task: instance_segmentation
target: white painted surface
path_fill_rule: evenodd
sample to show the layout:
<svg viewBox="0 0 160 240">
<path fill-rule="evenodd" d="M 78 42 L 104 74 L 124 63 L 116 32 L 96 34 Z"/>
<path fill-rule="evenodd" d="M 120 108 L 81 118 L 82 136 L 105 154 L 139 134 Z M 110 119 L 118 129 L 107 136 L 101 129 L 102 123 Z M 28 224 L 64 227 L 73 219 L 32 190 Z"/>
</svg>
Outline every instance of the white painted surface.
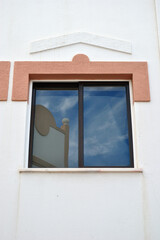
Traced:
<svg viewBox="0 0 160 240">
<path fill-rule="evenodd" d="M 160 232 L 159 228 L 160 212 L 159 200 L 160 196 L 160 163 L 159 159 L 160 153 L 160 129 L 159 125 L 160 113 L 160 69 L 158 47 L 158 38 L 154 0 L 120 0 L 102 0 L 98 1 L 84 0 L 66 0 L 52 1 L 48 0 L 20 1 L 2 0 L 0 10 L 1 19 L 0 24 L 1 33 L 0 50 L 0 60 L 12 60 L 12 72 L 10 76 L 9 98 L 8 102 L 0 102 L 0 190 L 1 194 L 0 201 L 0 239 L 7 240 L 43 239 L 48 240 L 53 238 L 57 240 L 66 239 L 87 239 L 136 240 L 159 240 Z M 147 61 L 148 63 L 151 97 L 151 103 L 134 103 L 134 123 L 136 143 L 136 159 L 138 167 L 143 169 L 143 173 L 98 173 L 59 174 L 52 173 L 44 174 L 31 173 L 33 174 L 18 173 L 18 169 L 24 167 L 27 152 L 25 139 L 28 135 L 28 102 L 11 102 L 13 61 L 17 60 L 36 61 L 69 61 L 78 53 L 87 54 L 91 61 Z M 43 39 L 76 31 L 83 32 L 91 32 L 101 36 L 114 36 L 118 39 L 129 39 L 133 45 L 132 55 L 83 44 L 77 44 L 29 55 L 29 43 L 35 39 Z"/>
<path fill-rule="evenodd" d="M 32 42 L 30 46 L 30 53 L 34 53 L 38 52 L 52 49 L 62 47 L 79 43 L 82 43 L 91 45 L 104 48 L 122 52 L 131 54 L 132 52 L 132 46 L 130 42 L 129 41 L 121 40 L 109 37 L 99 36 L 94 34 L 82 32 L 76 32 L 78 33 L 73 33 L 55 37 L 53 37 Z"/>
<path fill-rule="evenodd" d="M 155 4 L 155 8 L 156 18 L 157 29 L 157 33 L 159 40 L 159 52 L 160 50 L 160 0 L 154 0 Z"/>
<path fill-rule="evenodd" d="M 20 171 L 18 172 L 23 173 L 94 173 L 92 172 L 97 173 L 143 173 L 143 169 L 139 168 L 35 168 L 23 168 L 18 170 Z"/>
<path fill-rule="evenodd" d="M 143 214 L 141 210 L 143 205 L 142 198 L 142 175 L 127 174 L 123 175 L 117 173 L 116 175 L 109 174 L 105 175 L 97 174 L 82 175 L 54 174 L 49 174 L 45 175 L 41 174 L 37 175 L 31 174 L 32 175 L 21 174 L 21 185 L 19 203 L 20 201 L 19 207 L 18 240 L 38 239 L 41 240 L 45 239 L 52 240 L 53 238 L 61 240 L 65 239 L 68 240 L 73 239 L 77 240 L 86 239 L 90 240 L 93 239 L 106 240 L 107 236 L 112 239 L 115 240 L 121 239 L 140 240 L 144 239 L 143 228 Z M 116 201 L 122 196 L 123 194 L 123 201 Z M 129 226 L 130 231 L 126 231 L 126 226 Z"/>
</svg>

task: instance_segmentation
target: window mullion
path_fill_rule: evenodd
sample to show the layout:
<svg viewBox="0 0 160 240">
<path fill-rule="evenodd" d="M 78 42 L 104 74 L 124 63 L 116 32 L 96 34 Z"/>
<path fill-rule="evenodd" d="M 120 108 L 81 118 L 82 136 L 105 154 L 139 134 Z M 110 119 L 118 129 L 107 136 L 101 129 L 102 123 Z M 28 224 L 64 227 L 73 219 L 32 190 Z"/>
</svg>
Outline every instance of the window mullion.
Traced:
<svg viewBox="0 0 160 240">
<path fill-rule="evenodd" d="M 81 83 L 79 83 L 79 167 L 84 167 L 84 161 L 83 146 L 83 84 Z"/>
</svg>

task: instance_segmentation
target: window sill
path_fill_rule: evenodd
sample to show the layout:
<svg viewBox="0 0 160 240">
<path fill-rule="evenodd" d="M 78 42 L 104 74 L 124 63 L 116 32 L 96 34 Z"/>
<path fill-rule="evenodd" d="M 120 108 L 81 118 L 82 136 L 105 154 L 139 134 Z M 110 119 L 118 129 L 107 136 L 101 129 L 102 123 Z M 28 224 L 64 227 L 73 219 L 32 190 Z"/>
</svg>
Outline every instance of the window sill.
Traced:
<svg viewBox="0 0 160 240">
<path fill-rule="evenodd" d="M 19 169 L 19 173 L 141 173 L 144 171 L 140 168 L 56 168 L 58 169 L 50 168 L 36 168 L 38 169 L 30 168 L 25 168 L 23 169 Z"/>
</svg>

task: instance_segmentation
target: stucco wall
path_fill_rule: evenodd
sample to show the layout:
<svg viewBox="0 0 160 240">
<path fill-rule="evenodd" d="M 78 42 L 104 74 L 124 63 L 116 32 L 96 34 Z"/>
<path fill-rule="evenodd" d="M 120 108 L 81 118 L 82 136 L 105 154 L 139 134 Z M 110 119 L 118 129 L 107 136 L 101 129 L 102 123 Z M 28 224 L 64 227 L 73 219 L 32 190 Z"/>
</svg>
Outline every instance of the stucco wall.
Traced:
<svg viewBox="0 0 160 240">
<path fill-rule="evenodd" d="M 0 102 L 0 213 L 0 239 L 6 240 L 51 239 L 61 240 L 66 239 L 92 239 L 101 240 L 108 239 L 117 240 L 121 239 L 126 240 L 159 240 L 160 233 L 159 229 L 160 211 L 159 203 L 160 193 L 159 185 L 160 181 L 159 171 L 160 167 L 159 157 L 160 153 L 159 141 L 160 131 L 159 123 L 160 111 L 159 105 L 160 101 L 159 89 L 160 85 L 159 52 L 155 5 L 153 0 L 101 0 L 97 1 L 85 0 L 78 1 L 64 0 L 55 1 L 43 0 L 27 1 L 13 0 L 2 0 L 0 11 L 1 20 L 0 25 L 1 32 L 0 49 L 0 61 L 11 61 L 11 67 L 9 83 L 9 93 L 7 102 Z M 15 60 L 36 61 L 71 61 L 74 55 L 82 53 L 88 56 L 91 61 L 147 61 L 148 65 L 151 101 L 147 103 L 135 103 L 132 107 L 132 116 L 134 136 L 135 159 L 137 166 L 143 168 L 143 173 L 19 173 L 17 169 L 24 168 L 27 164 L 28 140 L 30 107 L 28 102 L 15 102 L 11 101 L 13 78 L 13 66 Z M 104 36 L 127 40 L 132 42 L 132 54 L 128 54 L 83 44 L 77 44 L 33 54 L 29 53 L 30 42 L 37 40 L 78 31 L 89 32 Z"/>
</svg>

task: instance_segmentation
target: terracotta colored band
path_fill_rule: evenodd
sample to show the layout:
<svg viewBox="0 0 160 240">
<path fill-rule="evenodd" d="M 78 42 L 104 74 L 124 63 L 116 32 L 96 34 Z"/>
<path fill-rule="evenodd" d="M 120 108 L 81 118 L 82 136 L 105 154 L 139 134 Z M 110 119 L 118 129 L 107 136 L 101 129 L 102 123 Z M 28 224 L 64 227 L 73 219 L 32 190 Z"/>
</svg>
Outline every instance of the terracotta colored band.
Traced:
<svg viewBox="0 0 160 240">
<path fill-rule="evenodd" d="M 56 79 L 81 79 L 85 80 L 94 79 L 92 80 L 110 79 L 114 80 L 119 79 L 128 79 L 132 80 L 133 90 L 133 97 L 134 101 L 150 101 L 149 83 L 148 76 L 148 68 L 146 62 L 90 62 L 87 56 L 82 54 L 80 54 L 75 56 L 71 62 L 15 62 L 14 71 L 12 101 L 28 101 L 29 81 L 35 79 L 39 80 Z"/>
<path fill-rule="evenodd" d="M 9 80 L 10 66 L 10 62 L 6 62 L 2 61 L 1 63 L 0 61 L 0 101 L 6 101 L 8 96 L 8 90 Z"/>
</svg>

